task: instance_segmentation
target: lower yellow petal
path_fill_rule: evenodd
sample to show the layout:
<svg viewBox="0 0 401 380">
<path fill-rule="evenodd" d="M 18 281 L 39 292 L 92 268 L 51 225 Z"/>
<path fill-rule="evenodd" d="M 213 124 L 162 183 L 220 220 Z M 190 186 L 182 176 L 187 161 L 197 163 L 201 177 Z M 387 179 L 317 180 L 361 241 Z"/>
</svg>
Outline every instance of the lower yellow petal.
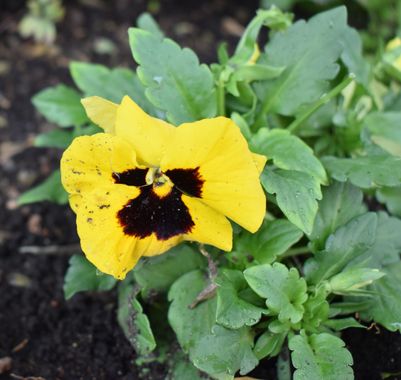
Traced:
<svg viewBox="0 0 401 380">
<path fill-rule="evenodd" d="M 61 174 L 63 186 L 71 194 L 82 194 L 97 187 L 110 185 L 114 183 L 113 176 L 113 172 L 120 172 L 137 167 L 135 152 L 129 144 L 124 141 L 119 137 L 104 133 L 100 133 L 90 136 L 83 136 L 76 138 L 63 154 L 61 161 Z"/>
<path fill-rule="evenodd" d="M 217 211 L 225 215 L 251 232 L 255 232 L 260 226 L 264 218 L 266 207 L 266 201 L 264 192 L 260 184 L 259 175 L 262 159 L 251 152 L 245 139 L 236 125 L 229 118 L 219 117 L 186 124 L 177 127 L 172 141 L 169 145 L 161 164 L 162 172 L 178 168 L 199 168 L 200 177 L 203 181 L 200 198 L 205 203 Z"/>
<path fill-rule="evenodd" d="M 82 99 L 81 102 L 84 107 L 88 117 L 97 125 L 103 129 L 107 133 L 114 134 L 114 129 L 117 113 L 118 105 L 112 102 L 97 96 L 93 96 Z"/>
<path fill-rule="evenodd" d="M 152 117 L 147 114 L 133 101 L 126 95 L 117 111 L 117 117 L 115 129 L 117 135 L 128 141 L 135 150 L 137 154 L 137 158 L 140 163 L 149 166 L 159 166 L 160 161 L 168 145 L 175 130 L 173 126 L 161 120 Z"/>
<path fill-rule="evenodd" d="M 102 188 L 98 188 L 87 194 L 83 198 L 77 213 L 77 227 L 82 249 L 89 261 L 93 263 L 100 271 L 111 275 L 119 279 L 123 279 L 128 271 L 134 266 L 141 256 L 141 252 L 135 250 L 137 239 L 131 236 L 125 235 L 117 217 L 117 213 L 126 205 L 129 200 L 136 197 L 139 193 L 138 188 L 121 185 L 115 185 Z"/>
<path fill-rule="evenodd" d="M 225 216 L 204 204 L 198 199 L 184 195 L 183 194 L 182 199 L 184 203 L 188 208 L 194 224 L 195 224 L 190 233 L 185 235 L 185 239 L 215 246 L 226 251 L 231 251 L 232 247 L 232 226 Z"/>
</svg>

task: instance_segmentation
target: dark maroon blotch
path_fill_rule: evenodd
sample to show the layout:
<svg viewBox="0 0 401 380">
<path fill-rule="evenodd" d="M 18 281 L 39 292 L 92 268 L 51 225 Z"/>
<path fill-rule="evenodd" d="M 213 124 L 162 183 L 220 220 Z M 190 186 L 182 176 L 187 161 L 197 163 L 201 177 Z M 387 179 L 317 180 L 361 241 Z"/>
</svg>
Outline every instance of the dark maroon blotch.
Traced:
<svg viewBox="0 0 401 380">
<path fill-rule="evenodd" d="M 165 173 L 179 190 L 191 196 L 200 198 L 202 194 L 202 188 L 204 181 L 201 176 L 199 172 L 199 167 L 193 169 L 177 169 L 167 170 Z"/>
<path fill-rule="evenodd" d="M 123 184 L 131 186 L 142 186 L 146 185 L 146 176 L 148 169 L 142 169 L 136 168 L 134 169 L 130 169 L 123 172 L 117 173 L 118 172 L 113 172 L 112 176 L 116 184 Z"/>
<path fill-rule="evenodd" d="M 180 234 L 189 233 L 194 226 L 194 224 L 188 209 L 181 199 L 182 193 L 174 187 L 169 194 L 164 197 L 160 197 L 154 193 L 152 185 L 140 188 L 140 195 L 136 198 L 130 201 L 118 212 L 117 216 L 125 234 L 141 238 L 146 238 L 154 232 L 158 240 L 166 240 Z"/>
</svg>

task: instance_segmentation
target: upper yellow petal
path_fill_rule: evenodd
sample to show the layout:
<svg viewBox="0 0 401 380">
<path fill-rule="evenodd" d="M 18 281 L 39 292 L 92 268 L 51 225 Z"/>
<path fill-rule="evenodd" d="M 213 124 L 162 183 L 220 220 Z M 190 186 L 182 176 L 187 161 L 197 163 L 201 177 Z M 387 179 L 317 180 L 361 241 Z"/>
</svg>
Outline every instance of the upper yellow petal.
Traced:
<svg viewBox="0 0 401 380">
<path fill-rule="evenodd" d="M 81 102 L 84 107 L 88 117 L 97 125 L 103 129 L 106 133 L 115 134 L 115 125 L 117 113 L 118 105 L 112 102 L 97 96 L 93 96 L 82 99 Z"/>
<path fill-rule="evenodd" d="M 231 251 L 232 247 L 232 226 L 225 216 L 200 201 L 199 199 L 183 195 L 182 199 L 185 205 L 187 206 L 193 221 L 194 225 L 190 233 L 185 234 L 185 240 L 195 241 L 206 244 L 212 245 L 226 251 Z"/>
<path fill-rule="evenodd" d="M 130 145 L 120 138 L 109 134 L 101 133 L 90 136 L 83 136 L 76 138 L 63 154 L 61 161 L 61 173 L 62 183 L 65 189 L 71 194 L 81 194 L 90 191 L 97 187 L 115 184 L 112 175 L 115 172 L 120 172 L 137 167 L 135 152 Z"/>
<path fill-rule="evenodd" d="M 206 119 L 196 122 L 183 124 L 177 128 L 172 140 L 168 147 L 161 163 L 162 172 L 177 168 L 199 168 L 199 172 L 203 181 L 201 198 L 203 202 L 225 215 L 251 232 L 255 232 L 260 226 L 264 218 L 266 207 L 265 195 L 259 181 L 259 173 L 257 168 L 259 157 L 256 163 L 253 154 L 249 151 L 248 144 L 232 120 L 222 117 Z"/>
<path fill-rule="evenodd" d="M 138 162 L 147 166 L 158 167 L 165 152 L 166 148 L 170 143 L 172 137 L 175 131 L 175 127 L 161 120 L 152 117 L 147 114 L 133 101 L 126 95 L 117 111 L 117 117 L 115 129 L 117 135 L 129 142 L 136 151 Z"/>
</svg>

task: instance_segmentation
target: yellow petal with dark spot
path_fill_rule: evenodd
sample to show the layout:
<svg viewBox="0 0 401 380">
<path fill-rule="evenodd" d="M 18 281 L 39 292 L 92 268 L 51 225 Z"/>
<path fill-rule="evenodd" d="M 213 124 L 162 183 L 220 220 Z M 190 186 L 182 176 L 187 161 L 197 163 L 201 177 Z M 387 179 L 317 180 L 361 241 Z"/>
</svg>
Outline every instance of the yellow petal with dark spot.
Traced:
<svg viewBox="0 0 401 380">
<path fill-rule="evenodd" d="M 104 133 L 101 133 L 90 136 L 83 136 L 76 138 L 64 153 L 61 160 L 61 166 L 62 182 L 65 189 L 71 194 L 82 194 L 89 192 L 98 187 L 114 184 L 113 172 L 120 172 L 137 167 L 135 152 L 129 144 L 119 137 Z"/>
<path fill-rule="evenodd" d="M 258 162 L 255 162 L 253 154 L 249 149 L 246 141 L 239 129 L 230 119 L 222 117 L 211 119 L 205 119 L 197 122 L 183 124 L 176 128 L 172 141 L 167 147 L 166 152 L 161 163 L 162 172 L 178 168 L 199 168 L 200 175 L 203 180 L 201 199 L 206 204 L 228 217 L 248 230 L 254 232 L 259 228 L 264 218 L 266 207 L 265 195 L 259 180 Z"/>
<path fill-rule="evenodd" d="M 101 128 L 107 133 L 114 134 L 114 128 L 117 114 L 117 110 L 119 105 L 100 97 L 96 96 L 93 96 L 82 99 L 81 102 L 84 107 L 88 117 L 97 125 Z"/>
<path fill-rule="evenodd" d="M 126 140 L 136 151 L 138 162 L 145 165 L 155 167 L 159 166 L 161 158 L 170 142 L 175 131 L 175 127 L 161 120 L 152 117 L 147 114 L 133 101 L 126 95 L 117 111 L 117 117 L 115 129 L 116 135 Z"/>
</svg>

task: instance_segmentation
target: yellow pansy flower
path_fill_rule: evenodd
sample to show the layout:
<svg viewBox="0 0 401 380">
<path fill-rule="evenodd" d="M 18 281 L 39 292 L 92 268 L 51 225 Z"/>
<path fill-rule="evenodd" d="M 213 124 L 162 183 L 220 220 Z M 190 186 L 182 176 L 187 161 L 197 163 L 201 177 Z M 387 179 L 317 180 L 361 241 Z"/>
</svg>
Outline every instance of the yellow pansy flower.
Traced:
<svg viewBox="0 0 401 380">
<path fill-rule="evenodd" d="M 133 268 L 141 256 L 151 256 L 161 254 L 184 240 L 202 242 L 229 252 L 232 248 L 232 227 L 227 217 L 253 233 L 261 226 L 265 213 L 265 195 L 259 181 L 259 175 L 266 161 L 265 157 L 251 153 L 238 127 L 228 118 L 220 117 L 174 126 L 147 114 L 126 95 L 119 105 L 98 97 L 87 98 L 82 101 L 88 116 L 106 132 L 76 138 L 64 153 L 61 162 L 62 183 L 70 195 L 70 204 L 77 216 L 77 227 L 83 251 L 88 259 L 100 270 L 122 280 L 128 271 Z"/>
</svg>

